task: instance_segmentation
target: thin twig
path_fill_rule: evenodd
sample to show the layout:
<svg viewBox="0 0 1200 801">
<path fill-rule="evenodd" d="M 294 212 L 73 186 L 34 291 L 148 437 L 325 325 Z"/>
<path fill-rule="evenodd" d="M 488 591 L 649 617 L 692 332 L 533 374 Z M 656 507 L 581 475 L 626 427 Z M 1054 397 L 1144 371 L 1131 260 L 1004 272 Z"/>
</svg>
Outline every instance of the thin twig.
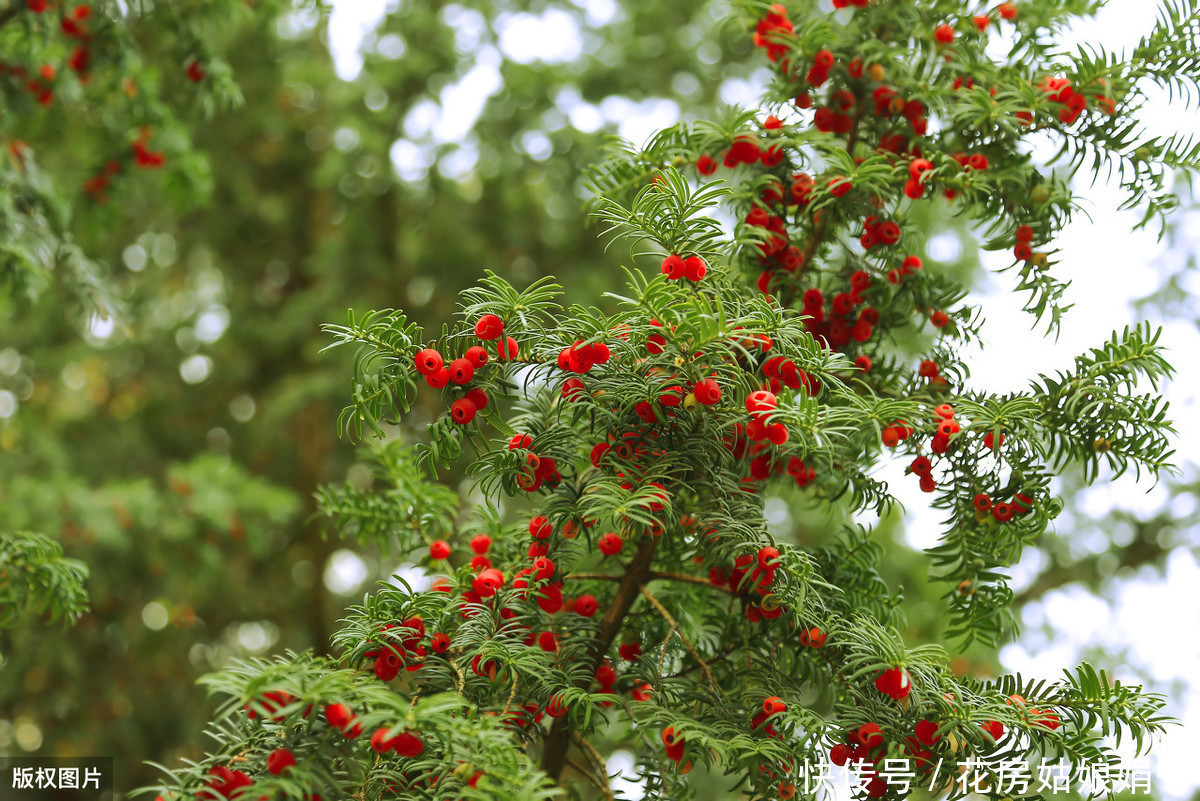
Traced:
<svg viewBox="0 0 1200 801">
<path fill-rule="evenodd" d="M 641 592 L 672 627 L 679 638 L 687 648 L 691 654 L 701 666 L 707 679 L 715 692 L 721 693 L 708 665 L 691 642 L 687 639 L 679 629 L 679 625 L 660 601 L 649 592 L 647 588 L 643 586 Z"/>
<path fill-rule="evenodd" d="M 655 579 L 660 579 L 677 581 L 695 584 L 712 588 L 724 592 L 735 595 L 739 595 L 739 593 L 724 586 L 715 585 L 709 580 L 705 578 L 684 573 L 670 572 L 655 572 L 650 575 Z"/>
<path fill-rule="evenodd" d="M 665 660 L 671 638 L 677 629 L 673 624 L 666 637 L 664 638 L 657 671 L 660 676 L 662 675 L 663 668 L 665 664 Z"/>
<path fill-rule="evenodd" d="M 599 780 L 597 784 L 604 793 L 607 801 L 615 801 L 608 780 L 607 769 L 602 757 L 596 749 L 585 739 L 576 732 L 575 741 L 580 745 L 591 762 Z"/>
<path fill-rule="evenodd" d="M 513 702 L 517 691 L 519 674 L 514 669 L 513 674 L 512 689 L 500 714 L 500 718 L 503 719 L 508 712 Z"/>
<path fill-rule="evenodd" d="M 589 770 L 582 765 L 569 758 L 565 759 L 566 764 L 584 776 L 601 791 L 605 791 L 605 785 L 601 783 L 591 770 Z"/>
</svg>

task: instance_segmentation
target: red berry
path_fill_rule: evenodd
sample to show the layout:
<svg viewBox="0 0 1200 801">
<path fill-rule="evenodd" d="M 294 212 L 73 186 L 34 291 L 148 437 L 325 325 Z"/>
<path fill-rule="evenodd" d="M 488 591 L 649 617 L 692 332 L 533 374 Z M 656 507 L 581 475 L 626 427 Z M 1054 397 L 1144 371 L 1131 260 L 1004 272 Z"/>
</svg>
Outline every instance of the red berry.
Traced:
<svg viewBox="0 0 1200 801">
<path fill-rule="evenodd" d="M 914 733 L 918 740 L 923 744 L 927 746 L 932 746 L 938 742 L 941 738 L 937 734 L 938 724 L 930 720 L 921 720 L 916 725 Z"/>
<path fill-rule="evenodd" d="M 418 352 L 414 358 L 415 369 L 422 375 L 429 376 L 435 373 L 443 367 L 443 356 L 436 350 L 429 347 Z"/>
<path fill-rule="evenodd" d="M 707 154 L 700 156 L 696 163 L 697 171 L 702 175 L 711 175 L 716 172 L 718 165 L 717 161 Z"/>
<path fill-rule="evenodd" d="M 343 704 L 338 703 L 327 706 L 325 710 L 325 717 L 330 726 L 339 729 L 344 729 L 350 722 L 353 716 L 350 708 Z"/>
<path fill-rule="evenodd" d="M 547 631 L 539 634 L 537 638 L 538 646 L 541 650 L 547 653 L 553 653 L 557 651 L 558 647 L 558 637 L 552 632 Z"/>
<path fill-rule="evenodd" d="M 516 341 L 513 337 L 509 336 L 508 337 L 499 339 L 497 343 L 497 356 L 500 361 L 509 361 L 517 358 L 518 354 L 518 346 Z"/>
<path fill-rule="evenodd" d="M 454 422 L 463 425 L 470 423 L 475 417 L 477 413 L 476 405 L 469 399 L 464 397 L 454 402 L 451 406 L 450 413 Z"/>
<path fill-rule="evenodd" d="M 503 575 L 500 571 L 494 568 L 489 568 L 482 571 L 473 581 L 473 590 L 482 598 L 492 597 L 503 584 L 504 580 Z"/>
<path fill-rule="evenodd" d="M 435 372 L 425 377 L 428 385 L 437 389 L 441 389 L 445 387 L 449 384 L 451 377 L 450 370 L 446 367 L 441 367 Z"/>
<path fill-rule="evenodd" d="M 484 314 L 477 322 L 475 326 L 475 333 L 478 338 L 485 341 L 495 340 L 503 334 L 504 328 L 504 323 L 499 317 L 493 314 Z"/>
<path fill-rule="evenodd" d="M 999 6 L 998 11 L 1001 17 L 1006 20 L 1014 20 L 1018 14 L 1018 10 L 1014 4 L 1010 2 L 1004 2 Z"/>
<path fill-rule="evenodd" d="M 474 365 L 467 358 L 460 358 L 452 361 L 448 366 L 450 378 L 455 384 L 460 385 L 468 383 L 474 377 Z"/>
<path fill-rule="evenodd" d="M 553 528 L 547 517 L 540 515 L 531 519 L 529 525 L 530 534 L 536 539 L 543 540 L 549 538 L 553 533 Z"/>
<path fill-rule="evenodd" d="M 703 259 L 698 256 L 692 256 L 684 260 L 683 268 L 685 277 L 693 282 L 697 282 L 701 280 L 705 277 L 707 270 L 707 266 Z"/>
<path fill-rule="evenodd" d="M 839 766 L 845 766 L 849 760 L 850 750 L 846 744 L 839 743 L 830 748 L 830 761 Z"/>
<path fill-rule="evenodd" d="M 539 557 L 534 562 L 534 567 L 536 578 L 540 580 L 547 580 L 551 578 L 555 571 L 555 566 L 553 561 L 546 557 Z"/>
<path fill-rule="evenodd" d="M 873 722 L 869 722 L 861 726 L 858 730 L 859 742 L 869 748 L 873 748 L 882 744 L 884 739 L 879 725 Z"/>
<path fill-rule="evenodd" d="M 757 558 L 758 565 L 764 569 L 773 567 L 780 557 L 779 550 L 771 546 L 765 546 L 758 551 Z"/>
<path fill-rule="evenodd" d="M 440 654 L 446 653 L 451 645 L 451 641 L 448 635 L 444 633 L 436 633 L 431 639 L 431 647 L 434 652 Z"/>
<path fill-rule="evenodd" d="M 269 773 L 277 776 L 281 774 L 290 767 L 296 764 L 296 760 L 294 754 L 289 750 L 285 748 L 280 748 L 273 751 L 269 754 L 266 762 L 266 766 Z"/>
<path fill-rule="evenodd" d="M 906 697 L 910 693 L 912 688 L 911 679 L 906 668 L 893 667 L 885 670 L 876 678 L 875 685 L 880 692 L 891 697 L 896 700 L 900 700 Z"/>
<path fill-rule="evenodd" d="M 787 708 L 787 704 L 780 698 L 776 696 L 766 698 L 763 702 L 763 711 L 766 716 L 773 716 L 785 712 Z"/>
<path fill-rule="evenodd" d="M 387 738 L 388 726 L 377 730 L 373 733 L 370 741 L 372 749 L 379 753 L 385 753 L 393 749 L 397 738 Z"/>
<path fill-rule="evenodd" d="M 568 709 L 563 698 L 560 694 L 555 694 L 550 699 L 545 711 L 553 718 L 561 718 L 567 714 Z"/>
<path fill-rule="evenodd" d="M 777 398 L 773 393 L 763 390 L 759 390 L 749 394 L 745 402 L 746 411 L 756 417 L 761 417 L 777 407 Z"/>
<path fill-rule="evenodd" d="M 992 506 L 992 514 L 995 520 L 1002 523 L 1010 521 L 1013 518 L 1015 511 L 1012 505 L 1005 502 L 997 503 Z"/>
<path fill-rule="evenodd" d="M 605 664 L 601 664 L 597 669 L 595 673 L 595 677 L 597 681 L 601 686 L 610 687 L 616 682 L 616 674 L 611 665 Z"/>
<path fill-rule="evenodd" d="M 670 280 L 676 280 L 684 277 L 685 272 L 684 267 L 684 261 L 682 257 L 676 254 L 671 254 L 664 258 L 661 267 L 661 272 Z"/>
<path fill-rule="evenodd" d="M 477 387 L 473 387 L 467 391 L 464 397 L 474 403 L 477 410 L 481 410 L 487 407 L 489 399 L 485 391 L 481 388 Z"/>
<path fill-rule="evenodd" d="M 471 362 L 475 368 L 480 368 L 487 364 L 489 357 L 488 352 L 482 347 L 477 345 L 468 348 L 463 357 Z"/>
<path fill-rule="evenodd" d="M 941 44 L 949 44 L 953 42 L 955 37 L 955 29 L 949 25 L 940 25 L 935 31 L 935 40 Z"/>
<path fill-rule="evenodd" d="M 711 378 L 706 378 L 696 383 L 693 389 L 693 393 L 696 399 L 700 404 L 709 406 L 717 404 L 720 400 L 722 394 L 721 389 L 717 382 Z"/>
<path fill-rule="evenodd" d="M 394 738 L 392 748 L 399 756 L 411 758 L 418 756 L 423 752 L 424 748 L 423 742 L 418 735 L 406 731 Z"/>
<path fill-rule="evenodd" d="M 634 642 L 630 643 L 625 643 L 619 646 L 619 653 L 621 657 L 627 661 L 634 662 L 641 655 L 642 651 L 640 643 Z"/>
<path fill-rule="evenodd" d="M 622 538 L 613 532 L 607 532 L 599 538 L 598 545 L 600 551 L 606 556 L 613 556 L 617 554 L 622 550 L 623 544 Z"/>
<path fill-rule="evenodd" d="M 973 505 L 976 510 L 980 512 L 987 512 L 991 510 L 992 506 L 992 502 L 990 496 L 984 493 L 978 493 L 973 500 Z"/>
<path fill-rule="evenodd" d="M 590 618 L 594 616 L 598 610 L 598 600 L 592 595 L 587 594 L 577 597 L 573 603 L 573 609 L 575 613 L 585 617 Z"/>
<path fill-rule="evenodd" d="M 451 546 L 444 540 L 437 540 L 430 544 L 429 550 L 430 557 L 436 560 L 443 560 L 449 557 L 451 553 Z"/>
<path fill-rule="evenodd" d="M 813 627 L 807 630 L 801 629 L 800 640 L 801 644 L 809 647 L 818 648 L 823 647 L 827 639 L 827 634 L 817 627 Z"/>
<path fill-rule="evenodd" d="M 491 537 L 485 534 L 480 534 L 472 538 L 470 545 L 472 552 L 476 554 L 483 555 L 487 553 L 491 547 L 492 541 Z"/>
</svg>

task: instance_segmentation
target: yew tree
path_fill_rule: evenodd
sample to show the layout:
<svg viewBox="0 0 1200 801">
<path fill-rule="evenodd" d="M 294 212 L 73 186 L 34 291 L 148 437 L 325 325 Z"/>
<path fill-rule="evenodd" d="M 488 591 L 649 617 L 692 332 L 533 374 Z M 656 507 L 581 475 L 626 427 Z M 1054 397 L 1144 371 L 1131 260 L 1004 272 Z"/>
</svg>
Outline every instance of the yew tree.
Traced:
<svg viewBox="0 0 1200 801">
<path fill-rule="evenodd" d="M 1150 223 L 1173 209 L 1166 173 L 1197 166 L 1200 145 L 1144 135 L 1137 114 L 1154 86 L 1191 99 L 1200 62 L 1195 3 L 1167 1 L 1153 30 L 1128 54 L 1059 48 L 1055 34 L 1101 4 L 1084 0 L 1022 0 L 993 7 L 947 0 L 743 3 L 736 18 L 773 73 L 760 107 L 664 130 L 641 148 L 619 146 L 589 174 L 590 207 L 614 253 L 607 308 L 573 304 L 551 277 L 519 289 L 493 272 L 461 295 L 458 316 L 429 332 L 395 309 L 356 313 L 328 328 L 332 345 L 356 347 L 350 403 L 337 423 L 346 436 L 366 439 L 377 472 L 374 488 L 324 487 L 317 504 L 333 530 L 422 565 L 433 581 L 423 590 L 396 577 L 349 611 L 334 639 L 336 658 L 303 653 L 242 662 L 203 680 L 221 702 L 205 761 L 167 768 L 157 792 L 164 800 L 257 798 L 326 799 L 611 797 L 606 760 L 616 749 L 633 752 L 646 798 L 691 798 L 697 773 L 720 777 L 746 799 L 812 795 L 812 765 L 831 762 L 851 768 L 855 795 L 902 798 L 917 786 L 958 797 L 970 790 L 999 798 L 1041 796 L 1041 787 L 1005 784 L 995 767 L 1067 761 L 1078 776 L 1115 769 L 1126 737 L 1142 752 L 1165 730 L 1164 699 L 1080 664 L 1057 681 L 960 676 L 948 668 L 950 654 L 975 642 L 994 644 L 1014 634 L 1006 572 L 1063 509 L 1051 486 L 1058 472 L 1081 468 L 1086 479 L 1170 471 L 1171 425 L 1156 387 L 1171 371 L 1151 326 L 1121 330 L 1056 375 L 1030 376 L 1028 390 L 1000 395 L 971 380 L 960 354 L 986 324 L 960 284 L 925 263 L 922 244 L 934 224 L 954 217 L 982 233 L 985 248 L 1012 253 L 1011 283 L 1049 334 L 1066 323 L 1054 241 L 1077 207 L 1068 178 L 1080 170 L 1117 178 Z M 944 520 L 940 543 L 928 552 L 929 580 L 942 588 L 950 625 L 939 642 L 907 641 L 903 597 L 879 575 L 887 550 L 854 521 L 801 542 L 767 525 L 765 501 L 797 495 L 853 519 L 897 505 L 878 468 L 898 461 Z M 438 393 L 444 412 L 415 443 L 394 435 L 418 394 Z M 467 502 L 437 478 L 453 468 L 469 475 Z M 885 774 L 889 759 L 908 760 L 912 786 Z M 1033 157 L 1035 143 L 1059 146 L 1049 163 Z"/>
</svg>

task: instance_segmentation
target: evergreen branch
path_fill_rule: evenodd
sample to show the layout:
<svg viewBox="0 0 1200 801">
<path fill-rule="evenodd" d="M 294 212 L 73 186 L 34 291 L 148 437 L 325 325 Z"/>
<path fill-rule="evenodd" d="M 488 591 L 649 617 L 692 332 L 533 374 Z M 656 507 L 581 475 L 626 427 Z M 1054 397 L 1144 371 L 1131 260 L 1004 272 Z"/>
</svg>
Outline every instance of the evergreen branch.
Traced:
<svg viewBox="0 0 1200 801">
<path fill-rule="evenodd" d="M 78 560 L 65 557 L 60 544 L 39 533 L 21 531 L 0 533 L 0 629 L 15 626 L 21 615 L 28 611 L 47 614 L 51 622 L 75 623 L 88 609 L 88 598 L 84 583 L 88 576 L 87 566 Z"/>
</svg>

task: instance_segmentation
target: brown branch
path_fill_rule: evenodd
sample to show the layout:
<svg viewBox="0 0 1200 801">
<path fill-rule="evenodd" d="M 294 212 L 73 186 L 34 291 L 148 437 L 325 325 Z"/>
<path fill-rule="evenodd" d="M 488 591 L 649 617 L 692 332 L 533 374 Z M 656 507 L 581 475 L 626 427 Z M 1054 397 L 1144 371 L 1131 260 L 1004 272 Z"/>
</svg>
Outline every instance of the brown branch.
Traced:
<svg viewBox="0 0 1200 801">
<path fill-rule="evenodd" d="M 705 578 L 688 574 L 673 572 L 660 572 L 656 571 L 651 574 L 652 579 L 656 579 L 671 580 L 696 584 L 737 596 L 741 594 L 724 586 L 714 585 L 712 582 Z"/>
<path fill-rule="evenodd" d="M 720 694 L 721 692 L 717 685 L 708 665 L 691 642 L 684 636 L 677 623 L 666 608 L 649 591 L 646 587 L 642 587 L 641 592 L 671 626 L 675 633 L 687 648 L 693 657 L 701 666 L 710 685 L 716 693 Z"/>
<path fill-rule="evenodd" d="M 650 569 L 659 538 L 646 537 L 641 542 L 625 569 L 616 595 L 601 621 L 599 630 L 592 643 L 594 649 L 587 677 L 576 684 L 583 689 L 591 685 L 595 671 L 610 649 L 639 594 L 640 589 L 652 577 Z M 565 764 L 570 741 L 569 719 L 565 716 L 557 719 L 545 736 L 541 768 L 548 776 L 557 781 Z"/>
<path fill-rule="evenodd" d="M 582 748 L 592 765 L 597 777 L 596 784 L 602 791 L 608 801 L 614 801 L 614 797 L 608 780 L 607 767 L 598 751 L 585 739 L 576 732 L 575 740 Z"/>
</svg>

